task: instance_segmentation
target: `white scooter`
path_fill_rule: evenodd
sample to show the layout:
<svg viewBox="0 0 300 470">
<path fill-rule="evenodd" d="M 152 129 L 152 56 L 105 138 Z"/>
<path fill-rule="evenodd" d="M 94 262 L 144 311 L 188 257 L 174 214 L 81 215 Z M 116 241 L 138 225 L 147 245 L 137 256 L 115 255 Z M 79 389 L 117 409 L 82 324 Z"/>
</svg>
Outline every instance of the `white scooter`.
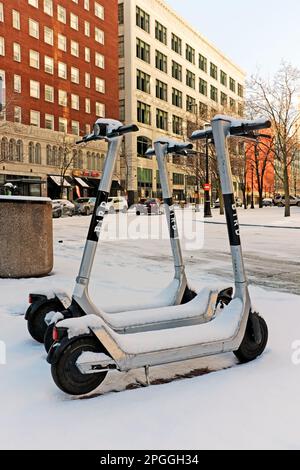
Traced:
<svg viewBox="0 0 300 470">
<path fill-rule="evenodd" d="M 184 305 L 120 313 L 124 321 L 124 333 L 117 332 L 86 295 L 86 280 L 89 276 L 91 265 L 84 266 L 87 275 L 78 279 L 73 298 L 88 315 L 59 322 L 54 329 L 53 334 L 54 343 L 48 355 L 48 361 L 51 365 L 52 375 L 57 386 L 66 393 L 73 395 L 81 395 L 89 393 L 97 388 L 111 370 L 127 371 L 138 368 L 144 368 L 149 379 L 149 367 L 228 352 L 233 352 L 242 363 L 254 360 L 264 352 L 268 338 L 268 328 L 262 317 L 252 311 L 241 246 L 239 223 L 234 196 L 233 183 L 227 141 L 230 135 L 245 135 L 249 132 L 270 127 L 271 123 L 265 120 L 237 122 L 226 116 L 217 116 L 212 122 L 212 129 L 194 132 L 192 140 L 213 138 L 215 142 L 231 250 L 235 288 L 234 299 L 222 309 L 212 308 L 214 304 L 211 299 L 216 300 L 217 292 L 211 292 L 208 303 L 203 301 L 203 295 L 199 295 L 190 302 Z M 95 240 L 104 217 L 98 211 L 89 238 Z M 136 321 L 138 328 L 132 332 L 126 332 L 127 324 L 132 325 Z M 157 141 L 155 145 L 156 155 L 160 154 L 161 142 Z M 88 250 L 94 250 L 94 246 L 89 246 Z M 143 322 L 148 325 L 143 330 Z M 102 199 L 100 196 L 97 207 Z"/>
</svg>

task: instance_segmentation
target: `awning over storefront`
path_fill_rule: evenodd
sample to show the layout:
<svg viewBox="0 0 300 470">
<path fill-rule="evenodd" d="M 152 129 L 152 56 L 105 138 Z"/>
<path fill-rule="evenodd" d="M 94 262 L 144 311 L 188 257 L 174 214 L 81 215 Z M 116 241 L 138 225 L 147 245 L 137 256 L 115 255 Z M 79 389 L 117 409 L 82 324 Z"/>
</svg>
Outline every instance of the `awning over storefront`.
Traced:
<svg viewBox="0 0 300 470">
<path fill-rule="evenodd" d="M 83 188 L 90 188 L 90 187 L 83 179 L 78 177 L 74 177 L 74 180 Z"/>
<path fill-rule="evenodd" d="M 62 178 L 61 176 L 57 176 L 49 175 L 50 179 L 58 186 L 61 187 Z M 63 187 L 67 188 L 70 187 L 71 187 L 71 185 L 65 178 L 64 180 Z"/>
</svg>

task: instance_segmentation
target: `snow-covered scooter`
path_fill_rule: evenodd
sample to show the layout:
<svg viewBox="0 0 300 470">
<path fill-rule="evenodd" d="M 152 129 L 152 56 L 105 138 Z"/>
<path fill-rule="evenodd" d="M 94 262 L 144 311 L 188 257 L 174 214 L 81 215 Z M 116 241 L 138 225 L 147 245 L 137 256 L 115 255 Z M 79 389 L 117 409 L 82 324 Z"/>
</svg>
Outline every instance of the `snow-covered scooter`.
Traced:
<svg viewBox="0 0 300 470">
<path fill-rule="evenodd" d="M 212 122 L 212 129 L 204 131 L 195 131 L 191 140 L 199 140 L 213 137 L 216 147 L 219 171 L 224 199 L 228 231 L 232 257 L 235 291 L 233 300 L 221 309 L 211 308 L 212 303 L 203 302 L 203 296 L 199 295 L 190 302 L 184 305 L 123 313 L 124 327 L 135 319 L 139 324 L 138 330 L 121 334 L 111 327 L 106 318 L 97 311 L 88 298 L 82 300 L 82 293 L 85 289 L 84 283 L 78 286 L 74 296 L 75 300 L 80 299 L 81 306 L 89 315 L 59 322 L 54 329 L 53 334 L 54 343 L 48 355 L 48 361 L 51 365 L 52 375 L 57 386 L 66 393 L 73 395 L 81 395 L 89 393 L 100 385 L 110 370 L 127 371 L 138 368 L 144 368 L 149 379 L 149 367 L 229 352 L 233 352 L 241 362 L 249 362 L 261 355 L 265 349 L 268 338 L 268 328 L 262 317 L 252 311 L 241 246 L 239 224 L 234 194 L 227 140 L 230 135 L 244 135 L 253 131 L 270 127 L 270 122 L 265 120 L 251 121 L 234 121 L 225 116 L 217 116 Z M 155 142 L 156 155 L 160 153 L 161 142 Z M 143 319 L 147 320 L 147 329 L 143 331 Z M 152 328 L 148 326 L 152 320 Z M 99 225 L 94 224 L 94 229 Z"/>
<path fill-rule="evenodd" d="M 47 352 L 52 344 L 52 331 L 56 321 L 66 318 L 79 317 L 96 311 L 92 308 L 85 309 L 85 303 L 81 304 L 74 300 L 80 298 L 89 299 L 88 292 L 89 281 L 98 243 L 101 226 L 105 215 L 105 208 L 111 187 L 114 169 L 118 157 L 123 135 L 130 132 L 138 131 L 137 126 L 122 126 L 121 122 L 105 119 L 101 119 L 96 122 L 93 133 L 85 137 L 77 144 L 106 139 L 108 143 L 108 151 L 98 193 L 94 214 L 92 218 L 78 278 L 76 284 L 74 295 L 72 299 L 65 293 L 35 294 L 30 294 L 30 305 L 25 316 L 29 332 L 34 339 L 45 344 Z M 188 285 L 179 238 L 175 236 L 170 229 L 170 238 L 175 271 L 174 278 L 170 285 L 152 297 L 149 303 L 133 301 L 129 304 L 123 302 L 122 307 L 118 304 L 112 304 L 102 307 L 106 314 L 114 314 L 109 321 L 110 326 L 122 333 L 125 323 L 127 329 L 131 329 L 131 322 L 123 319 L 119 322 L 117 313 L 124 310 L 130 311 L 184 304 L 193 299 L 197 295 Z M 169 204 L 170 193 L 167 177 L 162 176 L 162 188 L 164 199 Z M 231 300 L 230 289 L 220 293 L 220 301 L 227 303 Z M 175 148 L 171 150 L 179 152 L 192 146 L 191 143 L 182 143 Z M 170 219 L 175 217 L 174 212 L 170 213 L 169 205 L 165 208 L 169 227 L 173 226 Z M 167 146 L 164 152 L 169 153 Z M 165 165 L 162 170 L 167 172 Z"/>
</svg>

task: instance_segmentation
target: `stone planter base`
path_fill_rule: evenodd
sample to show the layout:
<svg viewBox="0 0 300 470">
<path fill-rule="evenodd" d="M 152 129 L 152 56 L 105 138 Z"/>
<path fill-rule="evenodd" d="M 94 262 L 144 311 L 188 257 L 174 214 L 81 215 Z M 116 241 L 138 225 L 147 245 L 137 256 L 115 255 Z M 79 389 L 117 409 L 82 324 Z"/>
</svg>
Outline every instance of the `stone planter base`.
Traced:
<svg viewBox="0 0 300 470">
<path fill-rule="evenodd" d="M 51 199 L 45 198 L 19 197 L 0 196 L 0 278 L 21 278 L 40 277 L 48 275 L 53 270 L 53 234 L 52 211 Z"/>
</svg>

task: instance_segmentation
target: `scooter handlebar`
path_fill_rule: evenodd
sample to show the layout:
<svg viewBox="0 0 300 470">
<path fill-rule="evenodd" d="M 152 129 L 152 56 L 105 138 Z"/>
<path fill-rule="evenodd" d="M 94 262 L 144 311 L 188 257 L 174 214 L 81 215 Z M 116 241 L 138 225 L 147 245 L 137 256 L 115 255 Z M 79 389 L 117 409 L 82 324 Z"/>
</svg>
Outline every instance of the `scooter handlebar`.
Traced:
<svg viewBox="0 0 300 470">
<path fill-rule="evenodd" d="M 106 135 L 98 135 L 94 133 L 90 134 L 87 135 L 82 138 L 82 140 L 76 142 L 76 144 L 87 143 L 93 141 L 108 139 L 116 137 L 119 137 L 132 132 L 138 132 L 139 130 L 138 126 L 137 126 L 133 124 L 126 126 L 122 126 L 118 128 Z"/>
<path fill-rule="evenodd" d="M 230 134 L 234 136 L 241 135 L 245 137 L 248 134 L 255 131 L 260 130 L 271 128 L 272 124 L 270 120 L 263 119 L 259 119 L 254 121 L 241 121 L 237 123 L 237 121 L 233 121 L 230 130 Z M 213 133 L 212 128 L 208 128 L 210 129 L 195 131 L 190 138 L 191 141 L 198 140 L 202 140 L 209 139 L 213 138 Z"/>
</svg>

